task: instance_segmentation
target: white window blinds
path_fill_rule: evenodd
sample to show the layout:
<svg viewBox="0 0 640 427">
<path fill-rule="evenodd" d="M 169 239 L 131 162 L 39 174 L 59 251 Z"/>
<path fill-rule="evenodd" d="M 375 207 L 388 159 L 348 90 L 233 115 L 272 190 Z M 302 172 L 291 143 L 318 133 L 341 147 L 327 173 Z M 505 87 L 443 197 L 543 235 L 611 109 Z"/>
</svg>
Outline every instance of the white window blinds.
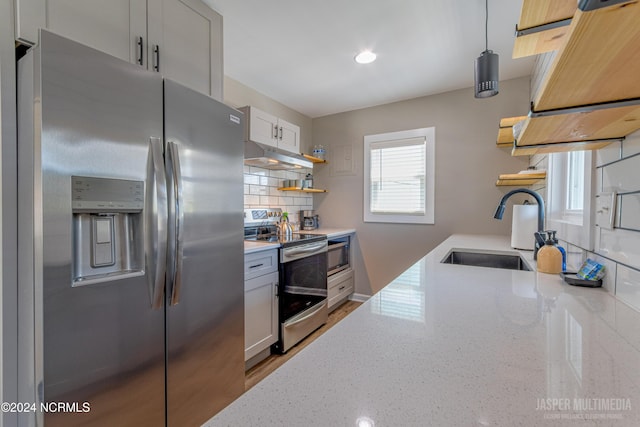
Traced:
<svg viewBox="0 0 640 427">
<path fill-rule="evenodd" d="M 426 139 L 422 137 L 400 140 L 376 142 L 371 143 L 370 204 L 371 212 L 381 214 L 386 213 L 395 214 L 424 215 L 425 209 L 425 200 L 426 170 L 425 166 L 426 146 Z"/>
<path fill-rule="evenodd" d="M 431 127 L 364 136 L 364 222 L 434 224 L 435 164 L 435 128 Z"/>
</svg>

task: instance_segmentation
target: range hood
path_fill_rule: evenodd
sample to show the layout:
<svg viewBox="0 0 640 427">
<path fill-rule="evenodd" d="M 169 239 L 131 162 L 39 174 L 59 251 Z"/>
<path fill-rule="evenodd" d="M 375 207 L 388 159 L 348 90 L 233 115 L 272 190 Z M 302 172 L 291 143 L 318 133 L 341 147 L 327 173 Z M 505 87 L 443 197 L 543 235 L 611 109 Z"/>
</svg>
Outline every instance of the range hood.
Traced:
<svg viewBox="0 0 640 427">
<path fill-rule="evenodd" d="M 313 168 L 313 163 L 302 156 L 269 146 L 250 141 L 245 141 L 244 152 L 244 164 L 246 165 L 275 170 L 286 170 L 306 168 Z"/>
</svg>

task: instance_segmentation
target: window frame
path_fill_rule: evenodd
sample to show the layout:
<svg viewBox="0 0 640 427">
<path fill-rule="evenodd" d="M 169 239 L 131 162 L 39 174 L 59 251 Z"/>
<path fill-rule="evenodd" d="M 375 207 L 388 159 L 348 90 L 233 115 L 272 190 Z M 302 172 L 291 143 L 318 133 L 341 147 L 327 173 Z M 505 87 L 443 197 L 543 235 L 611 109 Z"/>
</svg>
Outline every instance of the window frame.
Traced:
<svg viewBox="0 0 640 427">
<path fill-rule="evenodd" d="M 364 135 L 364 162 L 363 187 L 364 191 L 363 218 L 364 222 L 422 224 L 435 224 L 435 127 L 424 128 L 370 135 Z M 401 141 L 423 137 L 425 141 L 425 195 L 425 214 L 408 214 L 376 213 L 371 211 L 371 145 L 375 143 Z"/>
<path fill-rule="evenodd" d="M 546 229 L 556 230 L 560 239 L 587 250 L 593 250 L 594 244 L 594 234 L 592 230 L 592 213 L 593 209 L 592 202 L 592 190 L 595 186 L 594 180 L 595 176 L 593 163 L 594 157 L 591 151 L 584 150 L 583 189 L 584 193 L 582 210 L 571 210 L 567 208 L 568 188 L 570 182 L 569 175 L 569 157 L 573 151 L 553 153 L 549 154 L 548 164 L 547 185 L 546 216 Z"/>
</svg>

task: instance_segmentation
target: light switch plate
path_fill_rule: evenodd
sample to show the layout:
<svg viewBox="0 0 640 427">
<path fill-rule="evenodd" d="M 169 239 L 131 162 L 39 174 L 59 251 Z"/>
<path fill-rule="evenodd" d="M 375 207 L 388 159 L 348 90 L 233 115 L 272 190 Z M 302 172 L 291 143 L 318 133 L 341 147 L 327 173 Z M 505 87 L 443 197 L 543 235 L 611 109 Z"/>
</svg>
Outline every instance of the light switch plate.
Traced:
<svg viewBox="0 0 640 427">
<path fill-rule="evenodd" d="M 607 192 L 605 193 L 600 193 L 596 195 L 596 225 L 602 228 L 609 229 L 614 229 L 616 193 L 614 192 Z"/>
</svg>

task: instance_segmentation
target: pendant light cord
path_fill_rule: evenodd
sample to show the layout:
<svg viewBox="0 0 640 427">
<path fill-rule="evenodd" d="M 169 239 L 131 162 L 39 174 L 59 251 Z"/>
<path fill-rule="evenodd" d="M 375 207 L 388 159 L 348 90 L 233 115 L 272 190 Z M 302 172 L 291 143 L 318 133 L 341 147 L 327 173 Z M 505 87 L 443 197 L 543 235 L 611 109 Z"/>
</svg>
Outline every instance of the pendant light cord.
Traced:
<svg viewBox="0 0 640 427">
<path fill-rule="evenodd" d="M 488 0 L 486 0 L 485 3 L 485 51 L 489 50 L 488 49 Z"/>
</svg>

